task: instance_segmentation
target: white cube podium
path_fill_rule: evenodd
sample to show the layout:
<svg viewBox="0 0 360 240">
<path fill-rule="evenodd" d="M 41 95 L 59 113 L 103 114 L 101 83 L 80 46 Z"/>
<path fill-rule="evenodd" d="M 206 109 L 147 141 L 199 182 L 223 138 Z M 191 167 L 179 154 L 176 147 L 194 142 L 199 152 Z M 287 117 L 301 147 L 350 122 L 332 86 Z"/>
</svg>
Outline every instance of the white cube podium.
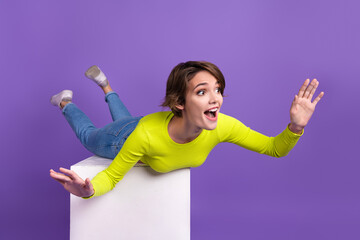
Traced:
<svg viewBox="0 0 360 240">
<path fill-rule="evenodd" d="M 104 195 L 88 199 L 84 199 L 71 195 L 70 200 L 70 240 L 100 240 L 110 240 L 114 239 L 129 240 L 190 240 L 190 168 L 176 170 L 168 173 L 157 173 L 148 166 L 143 164 L 136 164 L 116 186 L 113 190 Z M 96 156 L 92 156 L 70 167 L 83 179 L 88 177 L 91 179 L 99 172 L 103 170 L 110 164 L 112 160 Z"/>
</svg>

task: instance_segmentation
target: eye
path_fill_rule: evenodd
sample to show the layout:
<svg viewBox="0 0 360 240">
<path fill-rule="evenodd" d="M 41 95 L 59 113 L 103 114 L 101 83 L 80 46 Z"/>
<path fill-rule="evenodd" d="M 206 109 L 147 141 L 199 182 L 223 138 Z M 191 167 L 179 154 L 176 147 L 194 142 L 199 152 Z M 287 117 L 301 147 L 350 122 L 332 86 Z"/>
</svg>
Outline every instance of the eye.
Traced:
<svg viewBox="0 0 360 240">
<path fill-rule="evenodd" d="M 216 88 L 215 92 L 217 93 L 221 93 L 220 88 Z"/>
<path fill-rule="evenodd" d="M 197 95 L 204 95 L 205 93 L 205 91 L 203 90 L 199 90 L 197 93 Z"/>
</svg>

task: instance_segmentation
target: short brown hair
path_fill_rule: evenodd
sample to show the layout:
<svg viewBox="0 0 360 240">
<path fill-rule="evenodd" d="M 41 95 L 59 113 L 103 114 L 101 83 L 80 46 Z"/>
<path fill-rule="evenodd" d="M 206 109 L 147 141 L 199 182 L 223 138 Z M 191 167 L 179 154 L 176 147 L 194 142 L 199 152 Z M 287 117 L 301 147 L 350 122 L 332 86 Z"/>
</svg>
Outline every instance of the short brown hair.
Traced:
<svg viewBox="0 0 360 240">
<path fill-rule="evenodd" d="M 206 71 L 216 78 L 220 86 L 220 91 L 223 96 L 225 85 L 225 79 L 222 73 L 217 66 L 212 63 L 204 61 L 188 61 L 184 63 L 180 63 L 172 69 L 167 81 L 166 94 L 165 99 L 161 106 L 165 107 L 169 107 L 175 116 L 180 117 L 182 116 L 182 111 L 175 106 L 178 105 L 185 105 L 185 99 L 188 83 L 198 72 L 202 71 Z"/>
</svg>

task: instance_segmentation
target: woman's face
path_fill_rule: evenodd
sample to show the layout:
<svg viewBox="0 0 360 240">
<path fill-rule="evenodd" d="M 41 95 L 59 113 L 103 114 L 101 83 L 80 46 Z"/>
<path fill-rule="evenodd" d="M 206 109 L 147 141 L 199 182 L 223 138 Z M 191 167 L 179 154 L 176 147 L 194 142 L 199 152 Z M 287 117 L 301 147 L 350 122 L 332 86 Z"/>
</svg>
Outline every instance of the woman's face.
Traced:
<svg viewBox="0 0 360 240">
<path fill-rule="evenodd" d="M 216 78 L 207 71 L 200 71 L 190 80 L 188 84 L 187 91 L 185 99 L 185 105 L 180 106 L 179 108 L 182 109 L 182 117 L 191 125 L 192 125 L 200 130 L 201 129 L 211 130 L 215 129 L 217 125 L 217 121 L 220 108 L 223 102 L 223 98 L 219 88 L 220 86 Z"/>
</svg>

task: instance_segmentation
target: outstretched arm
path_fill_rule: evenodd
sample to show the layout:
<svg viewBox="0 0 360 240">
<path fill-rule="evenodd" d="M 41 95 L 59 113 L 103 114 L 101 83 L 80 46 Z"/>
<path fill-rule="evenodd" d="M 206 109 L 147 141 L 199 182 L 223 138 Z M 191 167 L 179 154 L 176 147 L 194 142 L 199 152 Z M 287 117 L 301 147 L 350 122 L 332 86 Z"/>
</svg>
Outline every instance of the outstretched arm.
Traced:
<svg viewBox="0 0 360 240">
<path fill-rule="evenodd" d="M 289 129 L 293 132 L 298 134 L 302 133 L 303 130 L 308 123 L 311 117 L 315 110 L 315 107 L 324 95 L 324 92 L 321 92 L 312 102 L 312 99 L 318 86 L 319 86 L 319 82 L 314 78 L 309 85 L 310 79 L 306 79 L 304 83 L 301 87 L 298 94 L 295 97 L 292 103 L 290 110 L 290 120 Z"/>
<path fill-rule="evenodd" d="M 58 169 L 63 173 L 57 172 L 55 172 L 52 168 L 50 171 L 50 176 L 64 186 L 65 189 L 69 192 L 77 196 L 82 197 L 89 197 L 93 195 L 94 191 L 93 186 L 89 178 L 86 178 L 85 181 L 77 175 L 74 171 L 63 168 Z"/>
</svg>

